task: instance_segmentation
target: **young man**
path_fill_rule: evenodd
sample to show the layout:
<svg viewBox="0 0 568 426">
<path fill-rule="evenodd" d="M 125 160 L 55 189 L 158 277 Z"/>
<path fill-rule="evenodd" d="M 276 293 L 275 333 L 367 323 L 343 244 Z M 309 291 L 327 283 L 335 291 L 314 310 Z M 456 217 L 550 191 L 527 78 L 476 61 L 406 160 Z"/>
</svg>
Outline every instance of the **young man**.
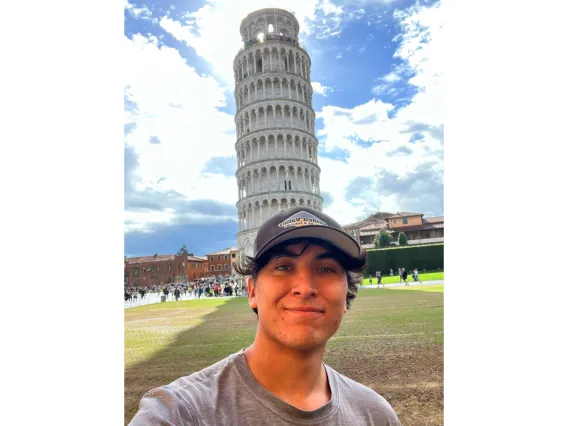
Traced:
<svg viewBox="0 0 568 426">
<path fill-rule="evenodd" d="M 379 289 L 382 282 L 382 275 L 381 271 L 377 271 L 377 281 L 378 287 Z M 385 287 L 383 283 L 383 288 Z"/>
<path fill-rule="evenodd" d="M 148 392 L 141 400 L 139 410 L 130 425 L 314 425 L 362 425 L 401 426 L 391 405 L 373 390 L 344 376 L 322 362 L 327 342 L 337 331 L 344 315 L 355 297 L 366 259 L 358 243 L 347 234 L 336 221 L 319 211 L 302 206 L 280 212 L 263 223 L 258 232 L 254 246 L 254 255 L 244 267 L 236 267 L 239 274 L 248 276 L 248 304 L 258 316 L 257 335 L 252 345 L 200 371 Z"/>
<path fill-rule="evenodd" d="M 407 277 L 407 272 L 404 267 L 403 269 L 402 267 L 402 271 L 401 273 L 402 279 L 405 285 L 408 286 Z"/>
</svg>

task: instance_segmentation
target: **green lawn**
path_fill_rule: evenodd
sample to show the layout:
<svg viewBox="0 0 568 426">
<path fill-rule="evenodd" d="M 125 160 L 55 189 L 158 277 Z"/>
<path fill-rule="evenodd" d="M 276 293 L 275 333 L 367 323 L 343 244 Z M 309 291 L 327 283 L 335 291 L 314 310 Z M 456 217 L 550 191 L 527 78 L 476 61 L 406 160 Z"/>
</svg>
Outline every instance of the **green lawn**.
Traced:
<svg viewBox="0 0 568 426">
<path fill-rule="evenodd" d="M 338 371 L 372 388 L 389 400 L 404 425 L 426 426 L 443 424 L 443 285 L 434 285 L 386 289 L 360 289 L 358 296 L 345 316 L 339 330 L 329 341 L 325 361 Z M 160 303 L 125 310 L 125 425 L 137 411 L 140 398 L 146 391 L 206 367 L 252 343 L 256 328 L 256 317 L 248 306 L 246 297 Z"/>
<path fill-rule="evenodd" d="M 431 281 L 436 280 L 444 280 L 444 271 L 440 272 L 419 273 L 419 280 L 423 282 Z M 393 276 L 387 275 L 383 275 L 381 283 L 386 284 L 392 284 L 400 282 L 398 275 Z M 414 281 L 410 272 L 407 279 L 408 283 L 412 284 Z M 370 284 L 368 278 L 363 279 L 362 285 L 366 285 Z M 377 284 L 377 278 L 374 276 L 372 284 Z"/>
</svg>

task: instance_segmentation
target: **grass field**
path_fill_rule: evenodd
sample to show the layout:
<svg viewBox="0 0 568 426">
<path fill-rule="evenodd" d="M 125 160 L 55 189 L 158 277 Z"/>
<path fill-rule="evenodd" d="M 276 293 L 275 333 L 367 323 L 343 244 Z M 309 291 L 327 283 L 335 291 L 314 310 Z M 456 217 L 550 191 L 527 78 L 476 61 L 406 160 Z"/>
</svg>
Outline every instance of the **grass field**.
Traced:
<svg viewBox="0 0 568 426">
<path fill-rule="evenodd" d="M 330 339 L 324 361 L 338 371 L 380 393 L 392 404 L 404 426 L 443 425 L 443 285 L 433 285 L 386 289 L 361 289 L 351 308 L 345 316 L 338 332 Z M 202 369 L 251 344 L 254 338 L 257 320 L 245 297 L 173 302 L 150 305 L 125 310 L 125 425 L 129 422 L 137 410 L 139 401 L 145 392 L 155 387 L 167 384 L 180 377 Z"/>
<path fill-rule="evenodd" d="M 438 280 L 444 280 L 444 272 L 432 272 L 430 273 L 419 273 L 419 280 L 423 282 Z M 383 275 L 381 283 L 384 284 L 394 284 L 400 282 L 398 275 L 393 276 L 387 275 Z M 410 270 L 409 272 L 407 280 L 409 283 L 413 283 L 412 273 Z M 362 280 L 362 284 L 366 285 L 370 284 L 368 277 Z M 377 285 L 377 278 L 373 276 L 373 284 Z"/>
</svg>

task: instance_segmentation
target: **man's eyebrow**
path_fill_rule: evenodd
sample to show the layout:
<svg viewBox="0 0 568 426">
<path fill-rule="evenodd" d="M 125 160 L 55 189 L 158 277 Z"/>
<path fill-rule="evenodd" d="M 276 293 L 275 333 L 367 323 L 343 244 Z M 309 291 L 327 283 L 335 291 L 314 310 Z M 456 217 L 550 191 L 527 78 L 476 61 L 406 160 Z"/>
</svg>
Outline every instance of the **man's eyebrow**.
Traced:
<svg viewBox="0 0 568 426">
<path fill-rule="evenodd" d="M 289 252 L 281 252 L 273 255 L 272 258 L 273 260 L 277 260 L 278 258 L 285 257 L 292 258 L 296 258 L 300 257 L 300 255 Z"/>
<path fill-rule="evenodd" d="M 317 256 L 316 255 L 316 260 L 324 259 L 328 259 L 330 258 L 339 262 L 339 260 L 337 256 L 334 253 L 330 252 L 325 252 L 323 253 L 322 253 Z"/>
<path fill-rule="evenodd" d="M 339 260 L 336 255 L 335 255 L 331 252 L 325 252 L 320 254 L 314 259 L 318 260 L 331 258 L 337 261 L 339 261 Z M 278 260 L 276 259 L 283 257 L 295 258 L 299 258 L 300 256 L 299 254 L 284 252 L 280 252 L 282 253 L 275 254 L 273 257 L 274 260 Z"/>
</svg>

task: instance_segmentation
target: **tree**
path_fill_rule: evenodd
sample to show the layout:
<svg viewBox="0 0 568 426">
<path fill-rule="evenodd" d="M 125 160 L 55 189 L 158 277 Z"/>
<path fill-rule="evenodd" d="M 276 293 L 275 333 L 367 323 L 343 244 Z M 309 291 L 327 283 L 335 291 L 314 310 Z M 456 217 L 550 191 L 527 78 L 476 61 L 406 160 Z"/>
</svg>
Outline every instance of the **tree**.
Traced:
<svg viewBox="0 0 568 426">
<path fill-rule="evenodd" d="M 390 246 L 391 240 L 391 236 L 389 231 L 384 228 L 380 230 L 375 239 L 375 247 L 379 247 L 381 248 Z"/>
<path fill-rule="evenodd" d="M 407 246 L 408 244 L 408 240 L 404 232 L 400 232 L 398 238 L 399 247 L 400 246 Z"/>
<path fill-rule="evenodd" d="M 188 256 L 189 254 L 189 253 L 185 244 L 184 244 L 182 248 L 180 248 L 180 249 L 177 253 L 178 256 L 182 256 L 183 255 Z"/>
</svg>

